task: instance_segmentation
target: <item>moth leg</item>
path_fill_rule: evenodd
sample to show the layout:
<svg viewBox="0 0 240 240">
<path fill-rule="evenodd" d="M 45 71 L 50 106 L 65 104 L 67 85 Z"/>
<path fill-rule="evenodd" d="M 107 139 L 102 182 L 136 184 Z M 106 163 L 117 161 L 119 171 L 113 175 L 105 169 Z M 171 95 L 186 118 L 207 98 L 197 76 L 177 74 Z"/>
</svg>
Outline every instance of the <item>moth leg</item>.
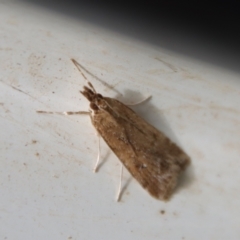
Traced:
<svg viewBox="0 0 240 240">
<path fill-rule="evenodd" d="M 98 154 L 96 163 L 93 170 L 95 172 L 97 172 L 98 167 L 100 159 L 100 137 L 98 133 Z"/>
<path fill-rule="evenodd" d="M 141 104 L 150 99 L 151 99 L 152 96 L 149 96 L 144 99 L 138 102 L 132 103 L 125 103 L 125 105 L 129 106 L 133 106 Z"/>
<path fill-rule="evenodd" d="M 75 115 L 88 114 L 89 116 L 90 112 L 86 111 L 79 111 L 75 112 L 69 111 L 65 112 L 67 111 L 62 112 L 58 112 L 44 111 L 36 111 L 37 113 L 52 114 L 67 115 Z"/>
<path fill-rule="evenodd" d="M 123 168 L 123 164 L 121 164 L 120 177 L 120 182 L 118 191 L 117 196 L 117 202 L 119 202 L 121 196 L 122 190 L 122 182 Z"/>
</svg>

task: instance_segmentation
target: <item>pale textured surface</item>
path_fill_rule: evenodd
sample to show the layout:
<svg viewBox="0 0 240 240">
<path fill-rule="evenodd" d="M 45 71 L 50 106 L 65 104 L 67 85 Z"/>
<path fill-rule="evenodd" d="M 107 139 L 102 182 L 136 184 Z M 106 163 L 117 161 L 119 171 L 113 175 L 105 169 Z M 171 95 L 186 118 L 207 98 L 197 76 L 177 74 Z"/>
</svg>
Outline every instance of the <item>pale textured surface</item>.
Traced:
<svg viewBox="0 0 240 240">
<path fill-rule="evenodd" d="M 240 89 L 239 74 L 169 52 L 94 26 L 38 7 L 1 1 L 0 6 L 0 179 L 0 239 L 156 239 L 240 239 L 240 197 L 239 184 L 240 180 L 239 167 L 240 145 Z M 126 102 L 136 102 L 149 95 L 153 96 L 152 100 L 134 109 L 154 126 L 163 131 L 183 148 L 192 160 L 191 166 L 187 169 L 185 177 L 170 202 L 165 203 L 152 198 L 134 180 L 130 181 L 120 203 L 115 202 L 120 170 L 118 161 L 102 142 L 101 158 L 104 162 L 96 175 L 91 172 L 97 155 L 97 138 L 88 116 L 73 116 L 37 115 L 36 110 L 76 111 L 81 110 L 88 110 L 88 102 L 79 93 L 85 81 L 69 59 L 74 58 L 101 80 L 114 87 L 113 91 L 98 80 L 88 76 L 101 93 L 110 97 L 120 96 Z M 128 176 L 125 170 L 123 180 L 128 181 Z"/>
</svg>

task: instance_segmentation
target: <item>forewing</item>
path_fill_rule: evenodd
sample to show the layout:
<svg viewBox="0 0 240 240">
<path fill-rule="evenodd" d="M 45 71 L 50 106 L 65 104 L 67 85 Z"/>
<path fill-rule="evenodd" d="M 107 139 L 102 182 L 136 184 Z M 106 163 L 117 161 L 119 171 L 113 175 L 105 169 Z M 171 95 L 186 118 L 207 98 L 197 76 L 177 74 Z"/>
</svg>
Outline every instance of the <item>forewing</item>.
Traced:
<svg viewBox="0 0 240 240">
<path fill-rule="evenodd" d="M 103 138 L 112 150 L 122 162 L 129 171 L 150 194 L 156 198 L 165 200 L 169 198 L 176 183 L 179 173 L 186 168 L 190 161 L 189 157 L 175 144 L 169 140 L 166 136 L 141 118 L 132 110 L 115 99 L 105 98 L 109 106 L 106 110 L 100 112 L 92 117 L 92 123 Z"/>
</svg>

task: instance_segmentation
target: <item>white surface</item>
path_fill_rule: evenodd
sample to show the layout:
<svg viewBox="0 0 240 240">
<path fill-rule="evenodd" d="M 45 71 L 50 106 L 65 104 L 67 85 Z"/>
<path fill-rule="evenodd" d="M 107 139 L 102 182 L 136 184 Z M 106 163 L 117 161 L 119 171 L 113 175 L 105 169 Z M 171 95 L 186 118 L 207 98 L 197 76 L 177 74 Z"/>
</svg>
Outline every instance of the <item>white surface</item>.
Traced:
<svg viewBox="0 0 240 240">
<path fill-rule="evenodd" d="M 43 9 L 18 3 L 2 2 L 0 10 L 0 127 L 1 131 L 0 140 L 0 239 L 169 239 L 240 239 L 240 233 L 240 176 L 239 172 L 240 138 L 240 89 L 239 74 L 212 66 L 142 43 L 83 22 L 78 21 Z M 153 95 L 151 100 L 135 109 L 138 113 L 184 148 L 191 158 L 192 162 L 171 200 L 166 203 L 153 199 L 139 185 L 135 180 L 131 181 L 123 195 L 120 203 L 115 202 L 119 178 L 120 166 L 117 159 L 101 140 L 101 158 L 106 160 L 96 175 L 92 171 L 97 155 L 97 138 L 88 116 L 69 117 L 37 114 L 36 110 L 60 111 L 69 110 L 88 110 L 88 103 L 79 93 L 83 86 L 84 80 L 69 59 L 74 58 L 92 73 L 114 88 L 109 88 L 88 74 L 89 79 L 100 93 L 112 97 L 118 96 L 126 102 L 136 102 L 149 95 Z M 124 170 L 124 182 L 130 177 Z"/>
</svg>

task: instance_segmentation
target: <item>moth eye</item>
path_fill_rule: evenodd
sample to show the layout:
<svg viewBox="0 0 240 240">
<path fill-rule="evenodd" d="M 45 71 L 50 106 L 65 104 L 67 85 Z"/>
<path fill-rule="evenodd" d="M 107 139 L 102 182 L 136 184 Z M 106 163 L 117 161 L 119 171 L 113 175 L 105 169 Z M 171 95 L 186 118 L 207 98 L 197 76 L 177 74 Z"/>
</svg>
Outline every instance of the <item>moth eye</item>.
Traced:
<svg viewBox="0 0 240 240">
<path fill-rule="evenodd" d="M 98 110 L 99 109 L 97 105 L 94 103 L 90 103 L 90 108 L 93 110 Z"/>
<path fill-rule="evenodd" d="M 98 93 L 97 96 L 97 97 L 102 99 L 104 97 L 102 95 Z"/>
</svg>

